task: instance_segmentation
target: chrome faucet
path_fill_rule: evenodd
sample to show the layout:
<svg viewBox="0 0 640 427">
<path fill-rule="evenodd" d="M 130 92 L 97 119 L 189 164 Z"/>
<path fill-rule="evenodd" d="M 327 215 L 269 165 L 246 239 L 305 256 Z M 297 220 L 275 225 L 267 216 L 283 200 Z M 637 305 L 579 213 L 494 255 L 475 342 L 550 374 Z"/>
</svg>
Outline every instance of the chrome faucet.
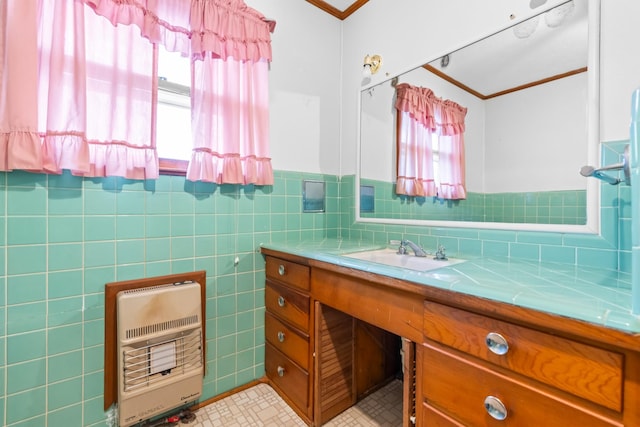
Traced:
<svg viewBox="0 0 640 427">
<path fill-rule="evenodd" d="M 439 245 L 434 258 L 436 260 L 444 260 L 442 261 L 448 260 L 448 259 L 445 252 L 446 248 L 444 246 L 440 245 Z"/>
<path fill-rule="evenodd" d="M 403 239 L 405 240 L 402 240 L 399 248 L 398 251 L 399 254 L 406 254 L 407 252 L 407 246 L 412 249 L 416 257 L 426 257 L 427 253 L 419 246 L 409 240 Z"/>
</svg>

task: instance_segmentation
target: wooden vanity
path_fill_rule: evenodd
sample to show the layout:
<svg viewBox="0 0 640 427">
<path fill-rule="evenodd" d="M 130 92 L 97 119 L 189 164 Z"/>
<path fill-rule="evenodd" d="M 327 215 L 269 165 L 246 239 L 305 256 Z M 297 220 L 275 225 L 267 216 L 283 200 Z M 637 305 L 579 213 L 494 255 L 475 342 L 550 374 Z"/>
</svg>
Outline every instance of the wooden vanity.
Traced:
<svg viewBox="0 0 640 427">
<path fill-rule="evenodd" d="M 578 320 L 402 280 L 269 249 L 262 248 L 266 261 L 265 363 L 267 376 L 273 387 L 310 426 L 319 426 L 395 376 L 398 371 L 400 345 L 404 353 L 404 424 L 431 427 L 448 426 L 585 426 L 640 426 L 640 336 Z"/>
</svg>

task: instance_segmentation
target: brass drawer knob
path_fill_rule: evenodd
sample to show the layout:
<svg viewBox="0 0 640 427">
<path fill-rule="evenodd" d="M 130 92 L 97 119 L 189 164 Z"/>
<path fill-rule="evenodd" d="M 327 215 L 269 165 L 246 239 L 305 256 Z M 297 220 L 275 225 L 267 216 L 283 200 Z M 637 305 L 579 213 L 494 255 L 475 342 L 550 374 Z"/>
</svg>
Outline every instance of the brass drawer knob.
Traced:
<svg viewBox="0 0 640 427">
<path fill-rule="evenodd" d="M 491 332 L 486 335 L 485 342 L 488 349 L 492 352 L 497 355 L 504 355 L 508 352 L 509 346 L 507 341 L 500 333 Z"/>
<path fill-rule="evenodd" d="M 278 268 L 278 272 L 280 276 L 284 276 L 286 272 L 285 266 L 281 264 Z"/>
<path fill-rule="evenodd" d="M 507 411 L 506 407 L 497 397 L 493 396 L 487 396 L 484 401 L 484 405 L 485 409 L 489 415 L 493 418 L 497 420 L 505 420 L 507 417 Z"/>
<path fill-rule="evenodd" d="M 280 331 L 277 334 L 278 339 L 280 343 L 284 342 L 285 338 L 285 336 L 284 332 Z"/>
<path fill-rule="evenodd" d="M 280 366 L 277 367 L 277 372 L 279 377 L 283 377 L 285 375 L 285 371 L 284 367 Z"/>
<path fill-rule="evenodd" d="M 285 298 L 283 296 L 279 296 L 277 300 L 278 304 L 280 307 L 284 307 L 285 305 Z"/>
</svg>

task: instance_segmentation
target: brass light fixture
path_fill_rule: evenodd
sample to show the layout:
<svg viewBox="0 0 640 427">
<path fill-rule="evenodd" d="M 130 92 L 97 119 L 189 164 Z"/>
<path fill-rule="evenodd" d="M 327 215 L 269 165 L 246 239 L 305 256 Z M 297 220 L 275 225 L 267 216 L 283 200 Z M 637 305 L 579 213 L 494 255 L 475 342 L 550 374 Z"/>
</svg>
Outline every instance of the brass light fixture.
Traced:
<svg viewBox="0 0 640 427">
<path fill-rule="evenodd" d="M 363 76 L 367 77 L 377 73 L 378 69 L 382 66 L 382 57 L 379 55 L 366 55 L 364 59 L 363 70 Z"/>
</svg>

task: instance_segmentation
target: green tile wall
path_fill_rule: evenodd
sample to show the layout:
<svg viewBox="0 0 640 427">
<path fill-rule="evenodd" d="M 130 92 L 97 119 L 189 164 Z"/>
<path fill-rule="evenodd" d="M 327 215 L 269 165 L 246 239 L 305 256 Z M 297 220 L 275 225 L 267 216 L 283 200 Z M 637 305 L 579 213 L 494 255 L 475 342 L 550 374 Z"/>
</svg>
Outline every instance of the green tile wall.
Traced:
<svg viewBox="0 0 640 427">
<path fill-rule="evenodd" d="M 480 222 L 499 222 L 545 224 L 586 224 L 586 190 L 513 193 L 478 193 L 468 192 L 466 200 L 444 200 L 435 198 L 413 197 L 403 196 L 395 194 L 395 184 L 376 180 L 362 180 L 362 184 L 374 187 L 375 195 L 374 200 L 375 212 L 361 214 L 365 218 L 383 218 L 429 220 L 446 220 Z"/>
<path fill-rule="evenodd" d="M 601 235 L 551 233 L 481 229 L 413 226 L 355 222 L 354 175 L 342 176 L 340 184 L 342 198 L 341 221 L 341 233 L 344 238 L 361 239 L 385 245 L 390 239 L 407 238 L 419 243 L 428 250 L 444 245 L 449 253 L 462 254 L 513 257 L 542 261 L 564 262 L 573 264 L 631 271 L 631 187 L 623 185 L 614 186 L 601 182 Z M 602 165 L 622 162 L 624 147 L 630 141 L 614 141 L 601 144 Z M 393 187 L 381 184 L 382 210 L 390 210 L 385 204 L 393 199 Z M 430 206 L 435 211 L 464 211 L 455 203 L 436 203 Z M 575 199 L 577 206 L 583 204 L 584 195 L 565 193 L 566 206 L 570 207 Z M 415 203 L 404 203 L 401 199 L 393 201 L 398 211 L 403 207 L 402 214 L 407 216 Z M 556 198 L 554 193 L 545 195 L 549 201 Z M 380 208 L 376 199 L 376 212 Z M 570 218 L 576 212 L 571 209 Z M 579 224 L 585 219 L 577 219 Z M 375 184 L 367 181 L 367 185 Z M 473 214 L 473 206 L 469 211 Z"/>
<path fill-rule="evenodd" d="M 338 237 L 340 223 L 338 179 L 334 176 L 276 170 L 274 186 L 259 187 L 192 183 L 181 177 L 162 176 L 156 181 L 140 182 L 114 178 L 84 179 L 69 175 L 51 176 L 16 171 L 0 175 L 0 426 L 105 426 L 107 415 L 103 410 L 103 384 L 104 284 L 108 282 L 203 269 L 207 271 L 207 374 L 204 380 L 204 398 L 208 398 L 263 376 L 264 311 L 264 268 L 258 245 L 263 242 Z M 326 181 L 326 213 L 302 213 L 302 183 L 304 179 Z M 234 266 L 236 255 L 241 261 Z"/>
<path fill-rule="evenodd" d="M 355 223 L 354 178 L 277 170 L 273 187 L 229 186 L 187 182 L 184 178 L 164 176 L 155 181 L 139 182 L 120 179 L 83 179 L 68 175 L 54 176 L 16 172 L 0 174 L 0 424 L 8 426 L 105 426 L 107 416 L 102 409 L 104 283 L 202 269 L 207 270 L 207 375 L 204 382 L 204 399 L 261 377 L 264 371 L 264 268 L 259 243 L 323 239 L 327 237 L 343 237 L 385 243 L 391 238 L 407 237 L 430 249 L 442 243 L 449 252 L 517 257 L 531 260 L 556 261 L 630 271 L 631 246 L 629 238 L 631 220 L 629 187 L 604 184 L 601 198 L 602 236 L 478 229 L 465 229 Z M 326 213 L 302 213 L 302 180 L 326 181 Z M 603 163 L 618 163 L 625 141 L 603 145 Z M 241 261 L 234 266 L 236 255 Z"/>
</svg>

